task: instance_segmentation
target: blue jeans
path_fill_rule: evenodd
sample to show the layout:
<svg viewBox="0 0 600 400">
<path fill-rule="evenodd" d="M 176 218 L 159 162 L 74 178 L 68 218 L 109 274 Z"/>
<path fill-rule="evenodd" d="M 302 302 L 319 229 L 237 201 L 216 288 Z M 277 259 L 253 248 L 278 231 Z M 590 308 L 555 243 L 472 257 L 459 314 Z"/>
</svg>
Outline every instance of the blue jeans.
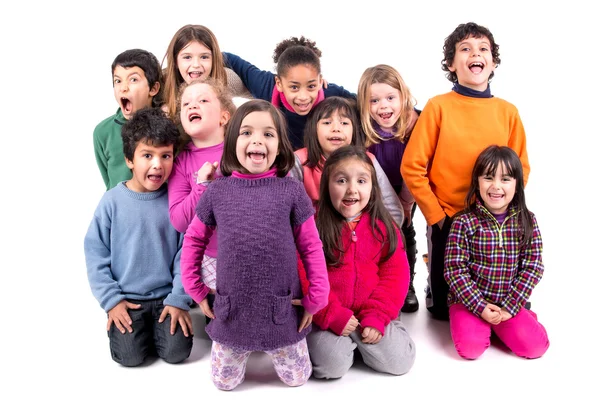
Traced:
<svg viewBox="0 0 600 400">
<path fill-rule="evenodd" d="M 132 367 L 142 364 L 148 355 L 156 355 L 169 363 L 180 363 L 189 357 L 193 343 L 193 335 L 186 337 L 178 324 L 174 336 L 170 332 L 171 318 L 169 314 L 162 323 L 157 322 L 164 308 L 163 302 L 164 298 L 152 300 L 137 300 L 127 299 L 129 302 L 142 305 L 139 309 L 129 309 L 128 312 L 132 321 L 132 332 L 121 333 L 113 323 L 108 332 L 111 355 L 114 361 L 124 366 Z"/>
</svg>

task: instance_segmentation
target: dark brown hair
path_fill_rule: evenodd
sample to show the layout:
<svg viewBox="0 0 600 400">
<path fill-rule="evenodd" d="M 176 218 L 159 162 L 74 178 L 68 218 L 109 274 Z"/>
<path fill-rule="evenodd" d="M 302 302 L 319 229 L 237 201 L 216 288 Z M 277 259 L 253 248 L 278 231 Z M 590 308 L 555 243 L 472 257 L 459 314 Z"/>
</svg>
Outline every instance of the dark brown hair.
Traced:
<svg viewBox="0 0 600 400">
<path fill-rule="evenodd" d="M 273 59 L 277 66 L 277 75 L 281 77 L 286 75 L 289 69 L 298 65 L 309 65 L 315 68 L 318 73 L 321 74 L 321 69 L 320 60 L 321 52 L 316 46 L 315 42 L 302 36 L 299 38 L 294 37 L 281 41 L 274 50 Z"/>
<path fill-rule="evenodd" d="M 278 155 L 276 156 L 274 164 L 277 169 L 277 177 L 285 177 L 295 164 L 295 158 L 290 141 L 287 135 L 287 127 L 285 118 L 281 112 L 269 102 L 259 99 L 254 99 L 246 102 L 237 109 L 229 122 L 225 137 L 223 152 L 220 164 L 221 173 L 225 176 L 230 176 L 233 171 L 248 173 L 245 168 L 241 165 L 237 157 L 236 150 L 237 142 L 243 120 L 248 115 L 253 112 L 268 112 L 273 120 L 274 126 L 277 132 L 279 142 Z"/>
<path fill-rule="evenodd" d="M 382 252 L 387 244 L 389 246 L 388 251 L 381 260 L 386 261 L 393 255 L 397 248 L 399 238 L 396 232 L 397 227 L 388 211 L 383 204 L 374 166 L 365 148 L 348 145 L 335 150 L 326 161 L 323 170 L 320 186 L 320 190 L 316 223 L 323 246 L 326 261 L 329 266 L 339 266 L 344 253 L 343 244 L 341 234 L 343 227 L 346 223 L 345 219 L 333 206 L 329 191 L 329 182 L 332 172 L 338 164 L 349 159 L 354 158 L 368 166 L 371 174 L 372 188 L 368 203 L 363 211 L 371 216 L 371 228 L 374 236 L 381 244 Z M 378 227 L 378 220 L 384 224 L 387 235 Z"/>
<path fill-rule="evenodd" d="M 353 128 L 351 145 L 362 147 L 364 146 L 364 139 L 358 118 L 356 102 L 354 99 L 348 99 L 336 96 L 332 96 L 327 98 L 315 106 L 311 112 L 305 126 L 304 133 L 304 144 L 307 150 L 307 154 L 308 158 L 304 164 L 311 168 L 323 169 L 322 161 L 323 151 L 319 143 L 317 131 L 319 121 L 331 117 L 336 111 L 342 116 L 351 120 Z"/>
</svg>

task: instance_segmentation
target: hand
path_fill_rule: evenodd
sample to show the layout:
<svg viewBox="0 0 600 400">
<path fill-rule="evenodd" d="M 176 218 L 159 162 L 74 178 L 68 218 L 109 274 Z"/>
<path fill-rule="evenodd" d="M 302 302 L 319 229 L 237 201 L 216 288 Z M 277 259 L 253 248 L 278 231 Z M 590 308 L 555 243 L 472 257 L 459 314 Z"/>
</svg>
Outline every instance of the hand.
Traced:
<svg viewBox="0 0 600 400">
<path fill-rule="evenodd" d="M 328 83 L 328 81 L 324 78 L 322 78 L 322 87 L 323 89 L 327 89 Z"/>
<path fill-rule="evenodd" d="M 501 308 L 500 315 L 501 313 L 501 322 L 507 321 L 513 317 L 506 309 L 507 308 Z"/>
<path fill-rule="evenodd" d="M 214 319 L 215 317 L 208 303 L 208 301 L 205 297 L 199 304 L 200 307 L 204 315 L 209 318 Z"/>
<path fill-rule="evenodd" d="M 165 306 L 159 318 L 158 322 L 162 323 L 169 314 L 171 317 L 170 331 L 171 335 L 174 335 L 177 327 L 177 322 L 181 326 L 184 336 L 188 337 L 190 333 L 193 334 L 193 327 L 191 319 L 189 312 L 178 308 L 173 306 Z"/>
<path fill-rule="evenodd" d="M 352 315 L 345 327 L 342 333 L 342 336 L 349 336 L 351 333 L 355 331 L 358 326 L 359 322 L 354 315 Z"/>
<path fill-rule="evenodd" d="M 313 314 L 309 313 L 305 309 L 304 312 L 301 322 L 300 321 L 298 332 L 300 332 L 304 329 L 308 327 L 312 322 Z M 292 305 L 298 306 L 302 306 L 301 301 L 300 299 L 293 299 L 292 301 Z"/>
<path fill-rule="evenodd" d="M 218 166 L 218 162 L 211 163 L 207 161 L 207 162 L 204 163 L 202 167 L 198 170 L 197 175 L 196 183 L 199 184 L 206 181 L 210 181 L 214 179 L 214 175 Z"/>
<path fill-rule="evenodd" d="M 139 304 L 134 304 L 129 302 L 125 300 L 123 300 L 120 302 L 108 312 L 107 332 L 114 322 L 116 328 L 124 335 L 126 328 L 129 333 L 133 332 L 132 326 L 131 328 L 132 321 L 128 313 L 127 309 L 138 309 L 142 306 Z"/>
<path fill-rule="evenodd" d="M 363 336 L 362 342 L 368 344 L 376 344 L 381 340 L 382 336 L 381 332 L 380 332 L 376 329 L 372 327 L 365 327 L 362 331 L 362 338 Z"/>
<path fill-rule="evenodd" d="M 448 217 L 444 217 L 444 218 L 437 222 L 437 226 L 438 226 L 440 230 L 442 230 L 446 219 Z"/>
<path fill-rule="evenodd" d="M 411 208 L 405 209 L 403 209 L 404 215 L 404 220 L 403 225 L 404 227 L 408 227 L 410 224 L 412 220 L 412 206 Z"/>
<path fill-rule="evenodd" d="M 482 319 L 493 325 L 497 325 L 498 324 L 502 321 L 501 311 L 500 307 L 490 303 L 488 303 L 483 311 L 481 315 Z"/>
</svg>

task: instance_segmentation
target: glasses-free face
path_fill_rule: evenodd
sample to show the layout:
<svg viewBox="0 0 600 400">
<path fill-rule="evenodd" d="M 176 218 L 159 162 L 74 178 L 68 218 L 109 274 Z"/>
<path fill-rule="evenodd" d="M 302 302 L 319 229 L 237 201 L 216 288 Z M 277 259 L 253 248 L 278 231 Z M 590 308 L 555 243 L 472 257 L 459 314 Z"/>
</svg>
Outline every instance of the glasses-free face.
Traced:
<svg viewBox="0 0 600 400">
<path fill-rule="evenodd" d="M 204 80 L 209 77 L 212 70 L 212 66 L 213 58 L 212 51 L 203 44 L 197 41 L 192 41 L 177 54 L 177 67 L 181 76 L 186 83 L 188 83 L 195 79 L 199 79 Z"/>
<path fill-rule="evenodd" d="M 362 161 L 356 158 L 351 158 L 346 161 L 342 161 L 332 170 L 328 185 L 331 201 L 334 208 L 344 217 L 348 219 L 357 216 L 367 206 L 370 199 L 372 187 L 372 179 L 371 168 Z"/>
<path fill-rule="evenodd" d="M 370 116 L 379 126 L 384 131 L 390 133 L 394 133 L 394 128 L 397 121 L 400 116 L 402 108 L 400 91 L 385 83 L 373 83 L 370 88 L 370 97 L 369 102 L 370 106 L 369 111 Z"/>
<path fill-rule="evenodd" d="M 151 106 L 153 96 L 157 95 L 160 85 L 157 81 L 153 88 L 150 88 L 144 72 L 140 67 L 135 66 L 128 68 L 117 65 L 114 70 L 113 75 L 113 85 L 114 97 L 119 104 L 124 117 L 128 120 L 138 110 Z"/>
<path fill-rule="evenodd" d="M 309 65 L 298 65 L 289 68 L 285 76 L 276 76 L 276 82 L 277 90 L 282 92 L 288 102 L 297 114 L 302 115 L 307 115 L 313 107 L 318 95 L 319 91 L 322 87 L 322 80 L 320 75 L 315 68 Z"/>
<path fill-rule="evenodd" d="M 275 128 L 275 125 L 269 112 L 263 111 L 256 111 L 248 114 L 242 121 L 240 128 L 236 145 L 236 155 L 239 162 L 243 168 L 251 174 L 258 174 L 266 172 L 271 169 L 279 152 L 279 134 Z"/>
<path fill-rule="evenodd" d="M 129 189 L 136 192 L 152 192 L 158 190 L 167 180 L 172 170 L 173 162 L 173 145 L 156 147 L 140 141 L 137 146 L 132 160 L 126 159 L 126 164 L 132 171 L 132 178 L 126 183 Z"/>
<path fill-rule="evenodd" d="M 477 38 L 469 37 L 456 44 L 455 49 L 455 55 L 451 65 L 447 67 L 451 72 L 455 72 L 460 85 L 479 91 L 485 91 L 488 86 L 488 81 L 491 73 L 495 70 L 496 66 L 493 60 L 493 56 L 489 39 L 486 37 Z"/>
<path fill-rule="evenodd" d="M 504 165 L 502 164 L 498 166 L 494 175 L 487 174 L 483 175 L 478 178 L 479 192 L 486 208 L 493 214 L 502 214 L 507 210 L 514 197 L 516 188 L 516 181 L 514 177 L 509 176 Z"/>
<path fill-rule="evenodd" d="M 206 142 L 213 140 L 217 144 L 223 141 L 224 133 L 220 128 L 226 124 L 230 117 L 229 112 L 222 109 L 221 104 L 216 94 L 211 86 L 205 83 L 189 85 L 182 94 L 181 101 L 181 105 L 180 118 L 183 129 L 192 139 L 195 144 L 202 142 L 204 147 L 211 144 Z"/>
<path fill-rule="evenodd" d="M 351 119 L 339 113 L 339 111 L 335 111 L 328 117 L 320 119 L 317 123 L 317 138 L 320 146 L 325 158 L 328 158 L 331 153 L 337 149 L 351 143 L 353 132 L 353 127 Z"/>
</svg>

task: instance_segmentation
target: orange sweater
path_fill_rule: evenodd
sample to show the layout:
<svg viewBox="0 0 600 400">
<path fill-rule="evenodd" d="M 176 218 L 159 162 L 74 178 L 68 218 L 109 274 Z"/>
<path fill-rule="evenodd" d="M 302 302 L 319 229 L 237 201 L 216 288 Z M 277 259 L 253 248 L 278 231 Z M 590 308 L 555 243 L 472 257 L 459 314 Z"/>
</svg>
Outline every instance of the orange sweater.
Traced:
<svg viewBox="0 0 600 400">
<path fill-rule="evenodd" d="M 435 224 L 446 216 L 452 216 L 464 208 L 466 195 L 468 191 L 473 167 L 477 157 L 489 145 L 498 145 L 511 147 L 519 156 L 524 168 L 524 184 L 527 181 L 530 169 L 527 153 L 525 132 L 516 107 L 510 103 L 499 98 L 475 98 L 464 96 L 453 91 L 430 99 L 424 108 L 413 131 L 404 154 L 401 167 L 401 174 L 429 225 Z"/>
</svg>

